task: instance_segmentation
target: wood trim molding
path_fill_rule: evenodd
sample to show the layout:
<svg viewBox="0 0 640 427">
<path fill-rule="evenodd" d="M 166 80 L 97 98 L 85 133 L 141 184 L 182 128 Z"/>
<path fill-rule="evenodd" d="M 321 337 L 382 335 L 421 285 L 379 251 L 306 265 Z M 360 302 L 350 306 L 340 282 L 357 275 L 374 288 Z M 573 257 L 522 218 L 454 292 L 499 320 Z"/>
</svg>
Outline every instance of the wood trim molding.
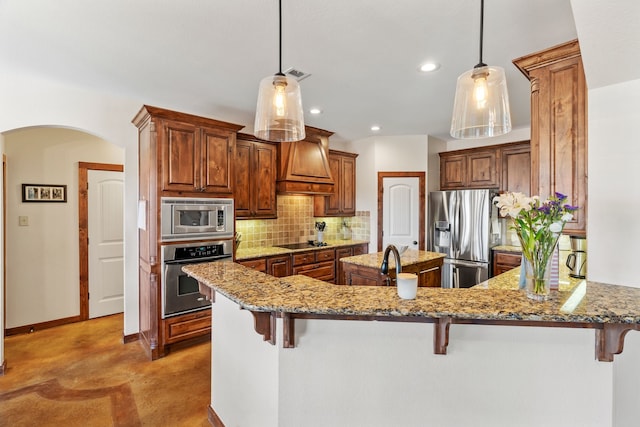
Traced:
<svg viewBox="0 0 640 427">
<path fill-rule="evenodd" d="M 70 317 L 43 322 L 34 324 L 26 325 L 18 327 L 5 329 L 5 336 L 9 336 L 14 335 L 30 333 L 36 331 L 50 328 L 67 324 L 78 322 L 82 320 L 79 315 Z"/>
<path fill-rule="evenodd" d="M 135 334 L 123 335 L 123 344 L 126 344 L 137 341 L 140 339 L 140 334 L 138 333 L 133 333 Z"/>
<path fill-rule="evenodd" d="M 88 170 L 97 170 L 121 172 L 125 171 L 123 165 L 85 162 L 78 162 L 78 215 L 79 239 L 79 282 L 80 304 L 80 320 L 89 320 L 89 264 L 88 241 Z"/>
<path fill-rule="evenodd" d="M 0 376 L 4 376 L 6 369 L 6 361 L 4 360 L 3 360 L 1 365 L 0 363 Z"/>
<path fill-rule="evenodd" d="M 377 235 L 377 251 L 382 251 L 382 247 L 383 215 L 383 179 L 393 177 L 406 177 L 408 178 L 415 177 L 419 179 L 419 235 L 418 246 L 420 250 L 425 250 L 425 228 L 426 184 L 425 172 L 378 172 L 378 212 Z"/>
<path fill-rule="evenodd" d="M 225 425 L 210 404 L 208 407 L 207 414 L 207 418 L 211 426 L 216 427 L 225 427 Z"/>
</svg>

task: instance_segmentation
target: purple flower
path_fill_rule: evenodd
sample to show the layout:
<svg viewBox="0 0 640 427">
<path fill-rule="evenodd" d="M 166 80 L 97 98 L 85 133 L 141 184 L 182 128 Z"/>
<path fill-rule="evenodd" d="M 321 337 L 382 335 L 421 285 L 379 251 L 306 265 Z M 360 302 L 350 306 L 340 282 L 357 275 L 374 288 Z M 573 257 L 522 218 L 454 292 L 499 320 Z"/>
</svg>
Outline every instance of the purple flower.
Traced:
<svg viewBox="0 0 640 427">
<path fill-rule="evenodd" d="M 578 206 L 574 206 L 567 204 L 566 203 L 563 207 L 564 210 L 569 211 L 574 211 L 578 209 Z"/>
<path fill-rule="evenodd" d="M 564 201 L 567 197 L 568 196 L 561 194 L 563 193 L 555 192 L 555 197 L 560 201 Z"/>
</svg>

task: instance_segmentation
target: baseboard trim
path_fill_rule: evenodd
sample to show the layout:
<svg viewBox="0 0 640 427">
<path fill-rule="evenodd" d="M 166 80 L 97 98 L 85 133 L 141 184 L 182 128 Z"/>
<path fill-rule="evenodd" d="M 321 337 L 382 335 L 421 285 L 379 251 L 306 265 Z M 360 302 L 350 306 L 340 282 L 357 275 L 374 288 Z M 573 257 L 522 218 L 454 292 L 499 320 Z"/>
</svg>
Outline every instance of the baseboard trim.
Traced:
<svg viewBox="0 0 640 427">
<path fill-rule="evenodd" d="M 14 335 L 31 333 L 37 331 L 50 328 L 67 324 L 74 323 L 78 322 L 82 320 L 79 315 L 70 317 L 44 322 L 28 325 L 13 328 L 9 328 L 5 329 L 5 336 L 10 336 Z"/>
<path fill-rule="evenodd" d="M 133 333 L 135 334 L 123 335 L 123 343 L 126 344 L 137 341 L 140 339 L 140 334 L 138 333 Z"/>
<path fill-rule="evenodd" d="M 5 372 L 6 365 L 6 361 L 3 361 L 1 365 L 0 366 L 0 376 L 4 376 Z"/>
<path fill-rule="evenodd" d="M 225 427 L 224 423 L 222 421 L 216 413 L 214 409 L 213 409 L 211 405 L 209 405 L 208 408 L 208 420 L 210 424 L 214 427 Z"/>
</svg>

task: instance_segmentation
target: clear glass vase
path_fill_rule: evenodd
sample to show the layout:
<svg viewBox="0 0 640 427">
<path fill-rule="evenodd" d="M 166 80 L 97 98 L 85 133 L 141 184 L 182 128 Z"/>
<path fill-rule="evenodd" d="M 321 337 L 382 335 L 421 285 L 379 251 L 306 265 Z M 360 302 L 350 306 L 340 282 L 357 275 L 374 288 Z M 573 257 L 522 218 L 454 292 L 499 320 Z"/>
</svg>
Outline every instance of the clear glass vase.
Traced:
<svg viewBox="0 0 640 427">
<path fill-rule="evenodd" d="M 524 256 L 525 280 L 525 284 L 526 294 L 528 298 L 538 301 L 543 301 L 548 299 L 550 292 L 550 274 L 551 270 L 552 256 L 549 256 L 544 263 L 538 260 L 531 260 L 525 257 Z"/>
</svg>

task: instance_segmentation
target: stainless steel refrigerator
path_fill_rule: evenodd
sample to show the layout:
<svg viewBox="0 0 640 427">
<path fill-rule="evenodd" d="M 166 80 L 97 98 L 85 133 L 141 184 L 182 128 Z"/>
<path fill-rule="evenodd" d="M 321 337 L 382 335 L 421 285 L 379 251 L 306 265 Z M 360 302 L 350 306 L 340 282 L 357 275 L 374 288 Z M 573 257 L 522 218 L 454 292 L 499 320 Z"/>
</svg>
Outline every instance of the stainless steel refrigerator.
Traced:
<svg viewBox="0 0 640 427">
<path fill-rule="evenodd" d="M 499 230 L 492 234 L 492 229 L 497 227 L 497 210 L 492 202 L 492 198 L 496 195 L 495 190 L 476 190 L 437 191 L 430 193 L 428 209 L 429 217 L 428 247 L 430 251 L 446 254 L 443 267 L 442 280 L 442 288 L 468 288 L 488 279 L 490 267 L 491 248 L 499 242 Z"/>
</svg>

